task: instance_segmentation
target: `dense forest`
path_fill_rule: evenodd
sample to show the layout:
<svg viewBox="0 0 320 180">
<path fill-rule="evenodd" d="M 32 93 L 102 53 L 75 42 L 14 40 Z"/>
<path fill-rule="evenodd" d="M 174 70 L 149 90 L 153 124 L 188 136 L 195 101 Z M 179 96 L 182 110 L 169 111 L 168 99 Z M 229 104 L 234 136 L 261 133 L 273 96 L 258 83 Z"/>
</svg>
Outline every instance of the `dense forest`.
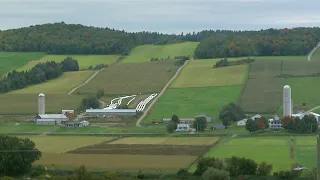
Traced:
<svg viewBox="0 0 320 180">
<path fill-rule="evenodd" d="M 62 22 L 60 23 L 38 25 L 12 30 L 0 31 L 0 51 L 42 52 L 57 54 L 118 54 L 127 55 L 135 46 L 146 44 L 154 44 L 158 45 L 188 41 L 200 42 L 195 51 L 196 58 L 230 57 L 245 56 L 262 56 L 295 55 L 306 55 L 320 40 L 320 28 L 304 28 L 282 29 L 271 29 L 256 31 L 209 30 L 184 34 L 182 33 L 178 35 L 172 34 L 165 34 L 154 32 L 142 32 L 132 33 L 106 28 L 91 27 L 74 24 L 66 24 Z"/>
<path fill-rule="evenodd" d="M 77 60 L 73 60 L 73 59 L 69 57 L 60 63 L 57 63 L 53 61 L 49 61 L 44 63 L 39 63 L 29 71 L 26 71 L 18 72 L 14 70 L 8 73 L 8 75 L 0 80 L 0 93 L 5 93 L 10 91 L 24 88 L 29 85 L 35 84 L 39 84 L 48 80 L 54 79 L 57 78 L 62 75 L 63 72 L 74 71 L 79 71 L 79 66 Z"/>
</svg>

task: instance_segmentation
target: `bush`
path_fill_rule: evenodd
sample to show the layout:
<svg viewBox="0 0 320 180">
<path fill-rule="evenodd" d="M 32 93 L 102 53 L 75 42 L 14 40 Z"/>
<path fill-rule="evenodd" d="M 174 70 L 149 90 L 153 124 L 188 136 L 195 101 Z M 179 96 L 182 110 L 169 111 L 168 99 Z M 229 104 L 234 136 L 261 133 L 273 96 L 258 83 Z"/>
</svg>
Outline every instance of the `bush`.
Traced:
<svg viewBox="0 0 320 180">
<path fill-rule="evenodd" d="M 219 159 L 212 157 L 207 157 L 200 159 L 197 164 L 197 168 L 195 172 L 194 171 L 194 175 L 200 176 L 210 167 L 221 170 L 223 169 L 223 161 Z"/>
<path fill-rule="evenodd" d="M 267 162 L 263 162 L 258 165 L 257 173 L 255 173 L 259 176 L 268 176 L 270 175 L 272 170 L 272 165 L 270 164 L 265 163 Z"/>
<path fill-rule="evenodd" d="M 211 168 L 209 168 L 203 173 L 202 178 L 204 180 L 230 180 L 229 172 L 225 171 L 226 170 L 222 170 Z"/>
<path fill-rule="evenodd" d="M 171 120 L 170 120 L 167 125 L 166 128 L 168 133 L 173 133 L 175 130 L 175 123 Z"/>
</svg>

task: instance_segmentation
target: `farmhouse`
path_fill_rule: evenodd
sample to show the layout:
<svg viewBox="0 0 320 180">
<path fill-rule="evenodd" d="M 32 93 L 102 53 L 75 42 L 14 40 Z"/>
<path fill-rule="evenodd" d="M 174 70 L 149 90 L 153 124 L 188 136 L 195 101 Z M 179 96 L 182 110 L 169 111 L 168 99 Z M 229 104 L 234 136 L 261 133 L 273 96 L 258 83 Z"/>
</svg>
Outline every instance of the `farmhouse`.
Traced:
<svg viewBox="0 0 320 180">
<path fill-rule="evenodd" d="M 188 124 L 177 124 L 177 128 L 176 131 L 188 131 L 190 129 L 190 125 Z"/>
<path fill-rule="evenodd" d="M 86 109 L 86 114 L 89 116 L 135 116 L 137 113 L 136 109 Z"/>
<path fill-rule="evenodd" d="M 65 124 L 68 120 L 68 118 L 63 114 L 38 114 L 34 119 L 36 124 L 39 125 L 50 125 L 59 124 L 57 125 Z"/>
<path fill-rule="evenodd" d="M 282 121 L 278 119 L 269 119 L 269 128 L 275 130 L 283 129 L 282 125 Z"/>
</svg>

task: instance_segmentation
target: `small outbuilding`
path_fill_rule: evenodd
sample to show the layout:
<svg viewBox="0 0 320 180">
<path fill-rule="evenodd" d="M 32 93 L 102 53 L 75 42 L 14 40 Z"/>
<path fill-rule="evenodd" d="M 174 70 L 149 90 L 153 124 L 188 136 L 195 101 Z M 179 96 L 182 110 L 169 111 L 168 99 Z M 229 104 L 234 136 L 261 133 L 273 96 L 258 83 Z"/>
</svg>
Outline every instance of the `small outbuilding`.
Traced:
<svg viewBox="0 0 320 180">
<path fill-rule="evenodd" d="M 247 119 L 243 119 L 239 121 L 237 121 L 237 126 L 245 126 L 247 121 Z"/>
<path fill-rule="evenodd" d="M 193 123 L 195 120 L 196 119 L 190 118 L 180 118 L 180 124 L 193 124 Z M 162 121 L 164 124 L 168 124 L 169 121 L 171 121 L 171 118 L 163 118 Z"/>
<path fill-rule="evenodd" d="M 54 124 L 59 125 L 64 124 L 68 121 L 68 117 L 67 117 L 63 114 L 38 114 L 35 118 L 35 123 L 38 125 L 56 125 Z"/>
<path fill-rule="evenodd" d="M 68 115 L 73 114 L 74 114 L 74 110 L 62 110 L 62 114 Z"/>
</svg>

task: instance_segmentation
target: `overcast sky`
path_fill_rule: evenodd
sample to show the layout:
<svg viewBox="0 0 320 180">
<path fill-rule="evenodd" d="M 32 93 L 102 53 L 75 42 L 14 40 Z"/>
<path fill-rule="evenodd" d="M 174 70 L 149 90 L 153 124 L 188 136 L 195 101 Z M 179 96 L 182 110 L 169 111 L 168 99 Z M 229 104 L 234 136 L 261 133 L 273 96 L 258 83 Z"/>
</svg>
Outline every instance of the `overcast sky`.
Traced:
<svg viewBox="0 0 320 180">
<path fill-rule="evenodd" d="M 81 24 L 102 27 L 107 27 L 129 31 L 140 31 L 144 30 L 161 32 L 166 33 L 176 33 L 198 31 L 206 29 L 256 30 L 260 29 L 305 26 L 320 26 L 320 0 L 0 0 L 0 30 L 23 27 L 38 24 L 60 22 Z"/>
</svg>

